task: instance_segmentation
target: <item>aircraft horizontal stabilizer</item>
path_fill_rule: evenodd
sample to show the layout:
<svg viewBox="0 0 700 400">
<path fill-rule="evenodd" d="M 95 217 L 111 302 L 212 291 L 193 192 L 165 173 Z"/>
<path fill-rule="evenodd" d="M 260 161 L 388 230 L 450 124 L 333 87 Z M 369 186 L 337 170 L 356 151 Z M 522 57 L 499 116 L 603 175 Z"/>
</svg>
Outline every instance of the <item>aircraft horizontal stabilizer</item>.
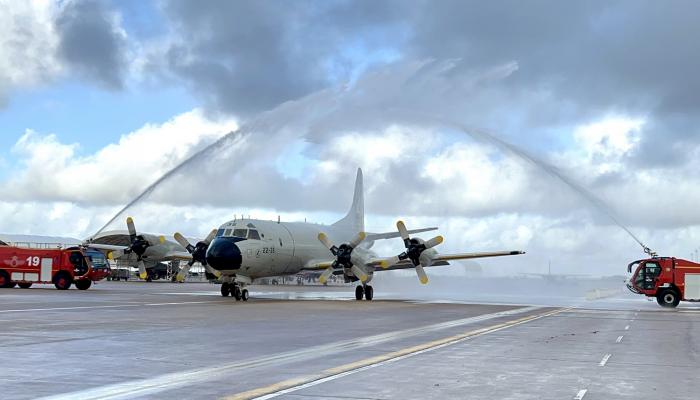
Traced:
<svg viewBox="0 0 700 400">
<path fill-rule="evenodd" d="M 397 231 L 396 232 L 376 233 L 367 233 L 365 240 L 368 241 L 372 241 L 388 239 L 401 237 L 401 233 Z M 428 228 L 423 228 L 411 230 L 407 230 L 408 234 L 413 234 L 431 231 L 437 230 L 437 227 L 430 227 Z"/>
</svg>

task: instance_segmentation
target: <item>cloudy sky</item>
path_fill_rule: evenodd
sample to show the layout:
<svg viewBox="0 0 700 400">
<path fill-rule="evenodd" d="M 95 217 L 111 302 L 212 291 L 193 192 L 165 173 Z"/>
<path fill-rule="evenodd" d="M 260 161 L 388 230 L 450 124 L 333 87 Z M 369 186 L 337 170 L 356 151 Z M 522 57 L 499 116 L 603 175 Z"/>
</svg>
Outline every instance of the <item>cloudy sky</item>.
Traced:
<svg viewBox="0 0 700 400">
<path fill-rule="evenodd" d="M 483 266 L 500 272 L 545 271 L 550 259 L 556 271 L 620 275 L 628 261 L 643 257 L 638 245 L 608 215 L 628 226 L 643 242 L 663 254 L 688 258 L 700 245 L 698 172 L 700 83 L 697 45 L 699 4 L 689 1 L 562 2 L 558 1 L 162 1 L 0 1 L 0 190 L 0 232 L 87 237 L 100 228 L 122 207 L 162 175 L 216 141 L 129 211 L 143 231 L 169 233 L 178 230 L 197 237 L 235 214 L 330 223 L 342 215 L 350 202 L 356 167 L 364 169 L 369 230 L 388 231 L 399 216 L 410 226 L 438 225 L 446 237 L 443 251 L 527 249 L 527 257 L 482 262 Z"/>
</svg>

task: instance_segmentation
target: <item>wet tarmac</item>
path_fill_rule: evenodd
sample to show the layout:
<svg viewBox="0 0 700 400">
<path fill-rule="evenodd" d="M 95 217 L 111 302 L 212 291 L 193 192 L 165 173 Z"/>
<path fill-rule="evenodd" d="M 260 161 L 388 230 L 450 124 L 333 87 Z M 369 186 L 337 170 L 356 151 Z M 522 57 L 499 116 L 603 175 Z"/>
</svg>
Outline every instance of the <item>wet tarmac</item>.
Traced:
<svg viewBox="0 0 700 400">
<path fill-rule="evenodd" d="M 620 291 L 601 290 L 587 297 L 513 295 L 504 300 L 495 293 L 469 292 L 462 296 L 441 299 L 393 289 L 381 290 L 381 282 L 375 284 L 375 301 L 354 301 L 352 287 L 253 286 L 248 303 L 220 297 L 217 286 L 206 283 L 103 282 L 88 290 L 58 291 L 49 286 L 0 290 L 0 399 L 30 399 L 46 397 L 57 399 L 219 399 L 421 399 L 432 398 L 477 399 L 697 399 L 700 388 L 696 378 L 700 360 L 700 307 L 683 304 L 674 311 Z"/>
</svg>

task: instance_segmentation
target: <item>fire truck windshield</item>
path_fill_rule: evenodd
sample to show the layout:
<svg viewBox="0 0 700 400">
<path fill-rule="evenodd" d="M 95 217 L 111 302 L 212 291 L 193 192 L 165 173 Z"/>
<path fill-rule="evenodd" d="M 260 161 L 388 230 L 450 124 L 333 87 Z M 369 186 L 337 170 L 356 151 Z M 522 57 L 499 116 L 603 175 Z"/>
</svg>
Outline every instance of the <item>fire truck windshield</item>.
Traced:
<svg viewBox="0 0 700 400">
<path fill-rule="evenodd" d="M 651 261 L 645 261 L 639 265 L 631 279 L 631 281 L 637 289 L 646 290 L 654 289 L 655 285 L 655 280 L 661 272 L 661 267 L 657 262 Z M 634 264 L 630 264 L 630 270 L 632 266 Z"/>
<path fill-rule="evenodd" d="M 87 257 L 90 261 L 93 267 L 97 269 L 101 268 L 105 268 L 109 266 L 108 265 L 106 257 L 100 252 L 88 252 Z"/>
</svg>

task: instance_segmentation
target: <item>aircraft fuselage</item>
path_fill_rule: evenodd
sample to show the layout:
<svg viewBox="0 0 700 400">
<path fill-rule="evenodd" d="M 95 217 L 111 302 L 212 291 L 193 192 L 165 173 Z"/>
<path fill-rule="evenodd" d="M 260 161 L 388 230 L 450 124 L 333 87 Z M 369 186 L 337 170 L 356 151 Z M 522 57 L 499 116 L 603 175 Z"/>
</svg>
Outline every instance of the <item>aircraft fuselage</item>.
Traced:
<svg viewBox="0 0 700 400">
<path fill-rule="evenodd" d="M 207 253 L 207 263 L 224 275 L 241 275 L 253 279 L 272 276 L 295 274 L 299 272 L 306 266 L 315 262 L 326 261 L 334 257 L 318 238 L 319 233 L 323 232 L 337 245 L 347 242 L 358 232 L 345 231 L 333 226 L 295 222 L 290 223 L 247 219 L 226 222 L 220 226 L 217 236 L 211 244 Z M 371 253 L 366 249 L 359 247 L 354 251 Z"/>
</svg>

